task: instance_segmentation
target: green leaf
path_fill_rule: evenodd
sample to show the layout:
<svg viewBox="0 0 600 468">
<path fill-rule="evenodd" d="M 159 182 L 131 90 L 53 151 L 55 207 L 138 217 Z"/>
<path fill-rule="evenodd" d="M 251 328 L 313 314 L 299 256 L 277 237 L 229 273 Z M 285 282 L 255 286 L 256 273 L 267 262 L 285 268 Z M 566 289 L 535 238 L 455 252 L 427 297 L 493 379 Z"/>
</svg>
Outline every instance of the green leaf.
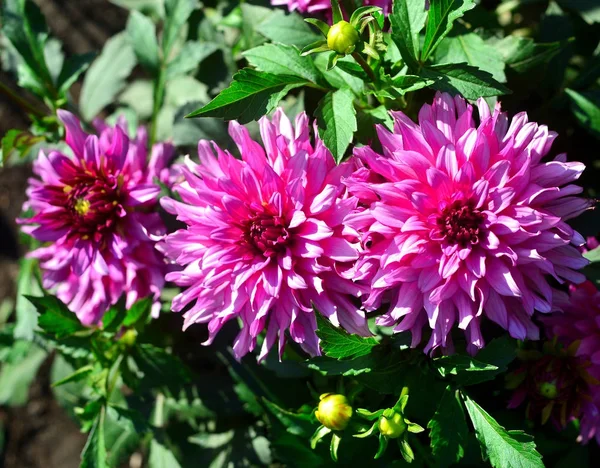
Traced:
<svg viewBox="0 0 600 468">
<path fill-rule="evenodd" d="M 507 65 L 518 73 L 524 73 L 540 65 L 547 63 L 559 53 L 566 46 L 567 42 L 557 42 L 537 44 L 531 38 L 509 35 L 493 45 L 497 52 L 501 54 L 503 60 Z"/>
<path fill-rule="evenodd" d="M 370 337 L 365 338 L 349 334 L 341 328 L 333 326 L 330 322 L 319 314 L 317 314 L 317 335 L 321 340 L 320 344 L 323 351 L 326 356 L 337 359 L 346 358 L 355 358 L 369 354 L 374 347 L 378 345 L 377 339 Z"/>
<path fill-rule="evenodd" d="M 516 358 L 517 344 L 516 340 L 506 335 L 495 339 L 490 342 L 482 349 L 475 356 L 478 361 L 484 362 L 498 367 L 497 373 L 502 373 L 506 371 L 509 364 Z"/>
<path fill-rule="evenodd" d="M 87 70 L 96 56 L 96 53 L 87 53 L 85 54 L 75 55 L 66 60 L 61 71 L 57 81 L 57 85 L 60 93 L 65 94 L 76 81 L 83 72 Z"/>
<path fill-rule="evenodd" d="M 317 371 L 324 375 L 331 375 L 354 376 L 370 372 L 376 363 L 374 356 L 368 354 L 354 359 L 342 360 L 335 359 L 323 356 L 318 356 L 313 358 L 306 362 L 306 364 L 309 368 Z"/>
<path fill-rule="evenodd" d="M 16 1 L 5 1 L 2 12 L 2 33 L 10 42 L 23 60 L 25 66 L 30 69 L 34 78 L 39 84 L 42 92 L 52 98 L 57 97 L 52 95 L 53 81 L 45 60 L 45 46 L 48 36 L 48 32 L 44 17 L 36 3 L 31 0 L 20 0 Z"/>
<path fill-rule="evenodd" d="M 331 152 L 338 164 L 344 156 L 345 152 L 352 140 L 357 127 L 356 110 L 354 106 L 354 95 L 347 89 L 341 89 L 334 92 L 330 92 L 320 101 L 316 112 L 319 134 L 325 145 Z"/>
<path fill-rule="evenodd" d="M 312 31 L 310 27 L 306 24 L 301 16 L 296 13 L 291 13 L 286 15 L 283 11 L 277 10 L 257 26 L 257 31 L 271 41 L 295 46 L 301 48 L 320 39 L 322 37 Z"/>
<path fill-rule="evenodd" d="M 421 0 L 396 0 L 393 4 L 392 14 L 389 17 L 392 28 L 392 37 L 399 49 L 403 59 L 410 69 L 416 71 L 419 67 L 418 61 L 420 49 L 420 40 L 419 35 L 424 26 L 427 15 L 425 8 L 425 1 Z"/>
<path fill-rule="evenodd" d="M 72 335 L 75 333 L 86 329 L 80 322 L 75 314 L 69 310 L 65 304 L 54 296 L 48 295 L 40 297 L 26 296 L 29 301 L 35 306 L 40 313 L 38 324 L 43 330 L 59 339 Z"/>
<path fill-rule="evenodd" d="M 592 263 L 595 263 L 600 261 L 600 247 L 598 247 L 594 249 L 583 253 L 583 256 L 587 259 Z"/>
<path fill-rule="evenodd" d="M 463 95 L 466 99 L 477 99 L 480 97 L 491 97 L 510 93 L 510 90 L 496 80 L 488 73 L 465 63 L 459 63 L 457 64 L 447 64 L 435 65 L 422 70 L 421 76 L 435 80 L 435 82 L 431 85 L 434 89 L 454 94 L 458 93 Z"/>
<path fill-rule="evenodd" d="M 146 389 L 161 387 L 167 387 L 175 394 L 191 380 L 191 376 L 188 369 L 179 358 L 164 349 L 156 347 L 150 344 L 140 344 L 133 349 L 132 354 L 136 364 L 143 375 L 138 384 L 140 388 Z"/>
<path fill-rule="evenodd" d="M 571 101 L 571 108 L 573 113 L 580 124 L 584 128 L 594 135 L 600 138 L 600 107 L 593 101 L 588 98 L 586 94 L 582 94 L 570 89 L 565 90 Z"/>
<path fill-rule="evenodd" d="M 124 319 L 126 315 L 126 312 L 121 304 L 116 304 L 107 311 L 102 318 L 102 330 L 109 332 L 116 332 L 121 326 Z"/>
<path fill-rule="evenodd" d="M 315 424 L 311 413 L 297 413 L 290 411 L 284 409 L 264 398 L 261 400 L 268 409 L 286 429 L 289 433 L 307 438 L 311 436 L 315 429 Z"/>
<path fill-rule="evenodd" d="M 177 38 L 181 33 L 185 24 L 193 11 L 197 3 L 196 0 L 165 0 L 164 4 L 165 10 L 165 20 L 162 38 L 162 45 L 163 55 L 165 58 L 169 57 L 172 48 Z"/>
<path fill-rule="evenodd" d="M 280 44 L 267 44 L 245 51 L 243 54 L 250 64 L 261 71 L 277 75 L 289 75 L 303 78 L 314 83 L 318 83 L 322 82 L 322 76 L 315 66 L 311 58 L 306 56 L 300 56 L 300 52 L 296 47 Z"/>
<path fill-rule="evenodd" d="M 487 43 L 478 35 L 473 33 L 446 38 L 435 51 L 435 63 L 458 63 L 465 62 L 491 74 L 498 82 L 506 82 L 506 77 L 504 71 L 505 66 L 501 52 L 495 47 Z"/>
<path fill-rule="evenodd" d="M 340 64 L 344 62 L 355 63 L 353 57 L 347 56 L 338 60 L 335 68 L 329 71 L 326 71 L 328 63 L 328 54 L 319 54 L 314 57 L 314 63 L 324 76 L 326 81 L 335 89 L 348 88 L 357 96 L 362 96 L 365 86 L 364 81 L 360 78 L 353 76 L 340 68 Z"/>
<path fill-rule="evenodd" d="M 493 467 L 502 468 L 544 468 L 542 458 L 535 448 L 535 444 L 532 437 L 520 430 L 514 430 L 508 431 L 498 424 L 496 420 L 467 395 L 463 395 L 465 404 L 482 449 L 482 454 L 488 458 Z"/>
<path fill-rule="evenodd" d="M 435 80 L 414 75 L 401 75 L 390 79 L 390 83 L 395 89 L 399 94 L 403 95 L 409 92 L 412 92 L 432 85 L 435 81 Z"/>
<path fill-rule="evenodd" d="M 107 464 L 111 467 L 122 466 L 127 459 L 135 450 L 139 448 L 142 442 L 142 438 L 148 430 L 145 420 L 139 421 L 139 417 L 136 418 L 136 412 L 124 408 L 109 406 L 106 410 L 105 428 L 104 431 L 105 444 L 107 452 Z"/>
<path fill-rule="evenodd" d="M 135 303 L 132 306 L 127 312 L 125 317 L 123 321 L 123 325 L 129 327 L 146 320 L 150 313 L 152 304 L 152 297 L 146 297 L 146 298 L 139 300 Z"/>
<path fill-rule="evenodd" d="M 36 345 L 27 342 L 26 347 L 26 354 L 14 362 L 4 362 L 0 370 L 0 405 L 19 406 L 24 405 L 28 400 L 30 387 L 37 374 L 38 370 L 47 357 L 47 352 Z"/>
<path fill-rule="evenodd" d="M 438 47 L 443 39 L 452 30 L 454 21 L 463 16 L 465 12 L 475 7 L 475 0 L 438 0 L 430 3 L 426 33 L 421 57 L 422 61 L 426 61 L 434 50 Z"/>
<path fill-rule="evenodd" d="M 105 409 L 102 408 L 90 431 L 88 438 L 81 455 L 81 463 L 80 468 L 103 468 L 108 467 L 104 428 L 105 422 Z"/>
<path fill-rule="evenodd" d="M 52 387 L 57 387 L 71 382 L 75 382 L 83 380 L 89 376 L 93 371 L 93 365 L 90 364 L 80 368 L 71 374 L 57 381 L 52 383 Z"/>
<path fill-rule="evenodd" d="M 42 293 L 41 288 L 35 276 L 37 269 L 37 262 L 35 259 L 25 258 L 20 261 L 19 273 L 17 279 L 17 293 L 15 311 L 16 309 L 16 324 L 13 336 L 17 339 L 32 340 L 34 335 L 34 331 L 37 326 L 38 320 L 38 314 L 35 306 L 24 296 Z"/>
<path fill-rule="evenodd" d="M 185 119 L 184 117 L 205 103 L 198 101 L 186 104 L 176 111 L 172 136 L 173 142 L 176 146 L 196 146 L 199 140 L 203 139 L 208 140 L 215 141 L 221 148 L 226 149 L 232 145 L 232 141 L 227 131 L 227 124 L 221 119 L 207 117 L 200 119 Z"/>
<path fill-rule="evenodd" d="M 104 107 L 113 102 L 115 97 L 126 86 L 126 79 L 130 74 L 136 63 L 135 54 L 124 32 L 111 37 L 105 44 L 101 54 L 92 64 L 86 74 L 83 83 L 79 104 L 80 111 L 83 119 L 88 121 L 94 118 Z"/>
<path fill-rule="evenodd" d="M 431 431 L 430 435 L 432 452 L 442 466 L 448 466 L 459 462 L 464 455 L 468 434 L 468 430 L 462 405 L 459 391 L 448 386 L 439 403 L 435 414 L 427 426 Z"/>
<path fill-rule="evenodd" d="M 159 49 L 156 36 L 156 29 L 154 24 L 150 18 L 134 10 L 130 14 L 126 27 L 126 31 L 130 42 L 137 57 L 139 63 L 149 71 L 153 75 L 157 73 L 160 66 Z"/>
<path fill-rule="evenodd" d="M 164 445 L 154 438 L 151 439 L 150 446 L 150 451 L 148 463 L 149 468 L 180 468 L 181 466 L 172 451 L 170 450 Z"/>
<path fill-rule="evenodd" d="M 169 79 L 186 74 L 195 70 L 201 62 L 219 49 L 219 45 L 212 42 L 205 42 L 187 41 L 181 50 L 173 60 L 168 64 L 166 72 L 167 79 Z"/>
<path fill-rule="evenodd" d="M 449 356 L 444 356 L 434 359 L 433 363 L 443 377 L 455 376 L 454 381 L 460 385 L 471 385 L 494 379 L 500 373 L 506 368 L 501 368 L 491 363 L 481 361 L 468 356 L 456 354 Z"/>
<path fill-rule="evenodd" d="M 307 81 L 298 77 L 282 75 L 276 75 L 260 72 L 250 69 L 243 69 L 233 76 L 233 81 L 229 87 L 224 90 L 205 106 L 185 117 L 193 117 L 205 116 L 210 117 L 220 117 L 226 120 L 237 120 L 242 124 L 255 120 L 273 110 L 276 106 L 278 101 L 284 97 L 290 89 L 304 85 Z"/>
</svg>

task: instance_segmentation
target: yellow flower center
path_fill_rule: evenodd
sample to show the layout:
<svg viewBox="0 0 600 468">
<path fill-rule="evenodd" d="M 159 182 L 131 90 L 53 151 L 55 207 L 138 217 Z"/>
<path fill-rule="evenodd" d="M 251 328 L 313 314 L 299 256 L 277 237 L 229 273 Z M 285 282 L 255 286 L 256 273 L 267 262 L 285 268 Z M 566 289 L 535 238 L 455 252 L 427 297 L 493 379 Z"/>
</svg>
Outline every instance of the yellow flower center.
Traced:
<svg viewBox="0 0 600 468">
<path fill-rule="evenodd" d="M 75 201 L 74 208 L 77 213 L 81 216 L 84 216 L 89 212 L 90 208 L 90 203 L 87 199 L 80 198 Z"/>
</svg>

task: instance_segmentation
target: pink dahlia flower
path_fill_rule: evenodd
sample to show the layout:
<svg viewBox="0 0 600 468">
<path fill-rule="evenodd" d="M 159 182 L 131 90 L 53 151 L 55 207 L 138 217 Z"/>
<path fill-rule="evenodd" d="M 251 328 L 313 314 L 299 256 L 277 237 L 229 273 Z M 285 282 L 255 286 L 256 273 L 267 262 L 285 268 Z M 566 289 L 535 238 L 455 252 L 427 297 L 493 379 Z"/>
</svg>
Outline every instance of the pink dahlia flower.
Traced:
<svg viewBox="0 0 600 468">
<path fill-rule="evenodd" d="M 301 13 L 311 13 L 323 11 L 331 9 L 331 0 L 271 0 L 271 4 L 276 6 L 287 5 L 289 11 L 297 11 Z M 366 0 L 362 3 L 365 5 L 372 5 L 381 7 L 386 14 L 391 10 L 392 0 Z"/>
<path fill-rule="evenodd" d="M 395 325 L 395 332 L 411 330 L 414 347 L 421 341 L 422 327 L 427 325 L 433 330 L 425 351 L 452 346 L 449 333 L 455 324 L 466 333 L 469 351 L 474 352 L 485 344 L 480 328 L 483 317 L 492 320 L 518 339 L 538 339 L 538 329 L 531 319 L 535 310 L 544 313 L 552 311 L 553 288 L 548 284 L 548 275 L 560 281 L 582 282 L 585 276 L 575 271 L 588 263 L 575 247 L 585 241 L 565 222 L 590 207 L 590 202 L 577 196 L 583 190 L 571 183 L 580 176 L 585 166 L 577 162 L 567 162 L 564 154 L 543 162 L 557 134 L 534 122 L 529 122 L 525 113 L 517 114 L 510 123 L 498 106 L 492 113 L 483 99 L 478 102 L 479 116 L 478 123 L 474 120 L 472 107 L 462 98 L 438 93 L 432 104 L 421 107 L 417 125 L 401 112 L 392 113 L 395 120 L 394 133 L 378 126 L 378 133 L 385 154 L 381 155 L 368 146 L 355 149 L 355 157 L 364 165 L 345 181 L 350 192 L 358 197 L 364 208 L 346 218 L 347 229 L 354 229 L 363 246 L 363 254 L 352 274 L 372 279 L 372 291 L 365 305 L 368 310 L 378 309 L 384 301 L 390 308 L 378 321 L 383 325 Z"/>
<path fill-rule="evenodd" d="M 172 305 L 174 312 L 186 309 L 184 329 L 195 323 L 208 323 L 209 345 L 224 324 L 234 318 L 240 319 L 242 328 L 235 341 L 234 350 L 238 358 L 255 348 L 258 335 L 266 329 L 260 357 L 264 358 L 278 337 L 280 356 L 283 350 L 286 332 L 310 354 L 319 354 L 314 306 L 335 325 L 340 325 L 350 332 L 365 335 L 369 333 L 364 314 L 350 296 L 359 296 L 364 289 L 338 275 L 358 258 L 357 246 L 350 243 L 342 234 L 344 217 L 356 207 L 356 199 L 344 197 L 345 188 L 340 182 L 341 177 L 350 175 L 354 167 L 349 164 L 336 165 L 331 155 L 318 138 L 314 147 L 310 141 L 308 119 L 304 113 L 297 117 L 294 128 L 282 111 L 278 110 L 271 121 L 265 118 L 259 122 L 264 147 L 251 139 L 247 130 L 236 122 L 230 123 L 230 133 L 242 156 L 240 161 L 213 143 L 199 141 L 200 166 L 188 160 L 183 172 L 185 181 L 173 189 L 181 196 L 182 202 L 166 198 L 161 201 L 166 210 L 176 215 L 188 227 L 167 236 L 160 248 L 185 269 L 167 274 L 167 279 L 187 289 L 175 298 Z"/>
<path fill-rule="evenodd" d="M 600 444 L 600 292 L 593 283 L 587 281 L 579 286 L 570 286 L 570 297 L 561 297 L 557 303 L 564 312 L 553 314 L 543 319 L 550 337 L 555 339 L 564 346 L 573 349 L 574 357 L 581 368 L 585 368 L 589 378 L 586 379 L 588 385 L 585 391 L 580 415 L 573 416 L 580 418 L 580 426 L 581 438 L 584 443 L 593 438 Z"/>
<path fill-rule="evenodd" d="M 135 139 L 131 141 L 126 134 L 126 122 L 121 122 L 113 128 L 103 125 L 99 135 L 89 135 L 82 130 L 78 119 L 67 111 L 58 111 L 59 118 L 66 125 L 66 142 L 73 152 L 73 158 L 58 151 L 41 152 L 33 167 L 36 178 L 31 178 L 24 210 L 31 209 L 33 217 L 20 220 L 23 231 L 46 244 L 29 255 L 40 260 L 45 288 L 56 289 L 57 296 L 73 311 L 84 324 L 94 324 L 100 321 L 104 313 L 125 293 L 127 308 L 139 299 L 152 295 L 155 300 L 153 312 L 157 312 L 160 305 L 158 301 L 166 272 L 166 263 L 156 248 L 152 237 L 165 235 L 165 228 L 156 210 L 160 188 L 155 179 L 167 182 L 169 173 L 166 167 L 174 152 L 173 146 L 164 143 L 156 144 L 148 156 L 146 131 L 140 128 Z"/>
</svg>

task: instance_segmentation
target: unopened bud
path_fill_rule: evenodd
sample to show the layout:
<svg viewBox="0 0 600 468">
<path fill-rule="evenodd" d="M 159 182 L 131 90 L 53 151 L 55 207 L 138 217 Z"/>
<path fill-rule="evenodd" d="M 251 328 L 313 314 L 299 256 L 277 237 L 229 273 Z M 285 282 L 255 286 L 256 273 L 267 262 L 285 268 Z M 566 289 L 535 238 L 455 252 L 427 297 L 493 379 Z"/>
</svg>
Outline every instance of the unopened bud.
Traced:
<svg viewBox="0 0 600 468">
<path fill-rule="evenodd" d="M 390 417 L 382 416 L 379 421 L 379 429 L 382 434 L 387 437 L 392 439 L 397 438 L 403 435 L 406 430 L 408 426 L 403 417 L 400 413 L 394 412 Z"/>
<path fill-rule="evenodd" d="M 353 409 L 344 395 L 338 394 L 327 393 L 321 395 L 317 411 L 315 413 L 316 417 L 322 425 L 330 429 L 340 431 L 346 428 L 353 414 Z"/>
<path fill-rule="evenodd" d="M 555 399 L 558 395 L 558 389 L 555 383 L 549 382 L 545 382 L 541 384 L 540 383 L 538 390 L 541 396 L 542 396 L 548 399 Z"/>
<path fill-rule="evenodd" d="M 353 52 L 359 40 L 359 35 L 357 30 L 349 23 L 345 21 L 341 21 L 331 26 L 327 35 L 327 44 L 330 49 L 340 54 L 349 54 Z"/>
</svg>

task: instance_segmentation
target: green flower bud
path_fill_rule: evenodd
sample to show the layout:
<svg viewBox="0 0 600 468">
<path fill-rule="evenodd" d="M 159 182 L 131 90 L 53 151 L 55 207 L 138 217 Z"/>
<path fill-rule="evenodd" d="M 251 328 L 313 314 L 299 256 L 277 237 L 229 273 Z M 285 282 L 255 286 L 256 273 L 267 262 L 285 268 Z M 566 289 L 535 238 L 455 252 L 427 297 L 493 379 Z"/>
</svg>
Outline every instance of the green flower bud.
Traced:
<svg viewBox="0 0 600 468">
<path fill-rule="evenodd" d="M 382 434 L 387 437 L 393 439 L 398 438 L 404 434 L 408 426 L 403 417 L 400 413 L 395 412 L 391 417 L 382 416 L 379 421 L 379 429 Z"/>
<path fill-rule="evenodd" d="M 539 385 L 538 390 L 540 395 L 548 399 L 555 399 L 558 395 L 558 389 L 555 383 L 551 382 L 544 382 Z"/>
<path fill-rule="evenodd" d="M 340 54 L 349 54 L 353 52 L 356 45 L 359 40 L 359 35 L 357 30 L 349 23 L 345 21 L 341 21 L 331 26 L 327 35 L 327 44 L 330 49 Z"/>
<path fill-rule="evenodd" d="M 138 332 L 134 329 L 129 329 L 120 337 L 119 342 L 126 347 L 132 347 L 135 343 L 137 338 Z"/>
<path fill-rule="evenodd" d="M 316 417 L 322 425 L 332 430 L 336 430 L 340 431 L 346 428 L 353 414 L 353 409 L 344 395 L 338 394 L 327 393 L 321 395 L 317 411 L 315 413 Z"/>
</svg>

